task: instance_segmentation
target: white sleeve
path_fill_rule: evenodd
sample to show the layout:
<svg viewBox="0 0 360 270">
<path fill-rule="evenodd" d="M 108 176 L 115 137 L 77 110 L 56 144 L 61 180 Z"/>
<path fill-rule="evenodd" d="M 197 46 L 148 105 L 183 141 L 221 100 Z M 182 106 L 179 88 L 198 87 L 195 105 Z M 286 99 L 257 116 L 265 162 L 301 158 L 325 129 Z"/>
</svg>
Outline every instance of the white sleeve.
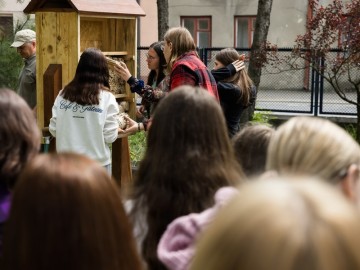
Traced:
<svg viewBox="0 0 360 270">
<path fill-rule="evenodd" d="M 58 96 L 55 100 L 55 101 L 52 108 L 52 118 L 50 120 L 49 128 L 49 132 L 51 133 L 53 137 L 56 137 L 56 128 L 57 112 L 57 106 Z"/>
<path fill-rule="evenodd" d="M 119 112 L 118 104 L 117 103 L 115 98 L 112 94 L 109 100 L 109 104 L 107 109 L 107 113 L 104 127 L 103 132 L 104 139 L 105 143 L 113 143 L 117 138 L 119 125 L 117 120 L 116 117 Z"/>
</svg>

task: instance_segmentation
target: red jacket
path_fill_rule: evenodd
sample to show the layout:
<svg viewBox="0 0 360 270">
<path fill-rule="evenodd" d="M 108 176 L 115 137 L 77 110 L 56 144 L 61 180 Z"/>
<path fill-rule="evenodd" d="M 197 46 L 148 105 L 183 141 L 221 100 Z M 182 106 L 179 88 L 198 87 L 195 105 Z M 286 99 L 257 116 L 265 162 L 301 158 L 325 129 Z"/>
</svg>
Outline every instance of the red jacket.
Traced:
<svg viewBox="0 0 360 270">
<path fill-rule="evenodd" d="M 198 86 L 203 88 L 211 94 L 218 100 L 219 100 L 216 81 L 215 80 L 211 73 L 204 64 L 198 57 L 195 52 L 190 52 L 184 54 L 177 59 L 172 68 L 170 76 L 170 91 L 179 86 L 184 85 Z"/>
</svg>

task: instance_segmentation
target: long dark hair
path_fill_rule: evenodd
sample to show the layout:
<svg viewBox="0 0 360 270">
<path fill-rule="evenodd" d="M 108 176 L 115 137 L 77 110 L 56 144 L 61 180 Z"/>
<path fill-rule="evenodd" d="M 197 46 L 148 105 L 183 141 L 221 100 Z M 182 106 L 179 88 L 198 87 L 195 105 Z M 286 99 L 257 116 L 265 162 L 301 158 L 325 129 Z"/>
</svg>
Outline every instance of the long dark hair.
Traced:
<svg viewBox="0 0 360 270">
<path fill-rule="evenodd" d="M 7 188 L 12 188 L 15 183 L 18 176 L 27 162 L 39 153 L 40 146 L 40 132 L 37 126 L 35 116 L 30 108 L 23 98 L 22 98 L 13 91 L 9 89 L 0 89 L 0 173 L 0 186 Z"/>
<path fill-rule="evenodd" d="M 254 84 L 253 83 L 246 70 L 247 69 L 243 69 L 241 70 L 231 77 L 224 80 L 222 81 L 235 84 L 238 86 L 242 93 L 240 99 L 236 102 L 240 103 L 245 106 L 249 106 L 251 97 L 251 90 Z M 232 48 L 226 48 L 218 52 L 215 57 L 217 61 L 218 61 L 225 66 L 226 66 L 237 60 L 240 60 L 240 56 L 236 50 Z"/>
<path fill-rule="evenodd" d="M 163 42 L 155 42 L 151 44 L 149 48 L 150 48 L 154 49 L 159 58 L 159 63 L 158 74 L 156 80 L 156 86 L 164 79 L 165 75 L 164 71 L 166 67 L 166 61 L 165 57 L 163 53 Z M 151 70 L 148 76 L 147 86 L 148 85 L 152 85 L 156 76 L 156 72 L 155 70 Z"/>
<path fill-rule="evenodd" d="M 66 99 L 72 102 L 75 102 L 81 105 L 94 105 L 99 104 L 99 94 L 101 89 L 106 90 L 110 90 L 109 81 L 109 71 L 105 56 L 102 53 L 99 49 L 93 48 L 87 48 L 82 54 L 79 61 L 76 71 L 74 79 L 67 85 L 65 87 L 61 95 Z"/>
<path fill-rule="evenodd" d="M 39 155 L 28 164 L 21 175 L 14 191 L 11 212 L 5 228 L 3 263 L 6 270 L 51 270 L 97 270 L 101 269 L 114 270 L 137 270 L 141 269 L 139 258 L 129 222 L 125 213 L 116 183 L 98 163 L 84 156 L 73 153 L 62 153 L 60 154 L 45 154 Z"/>
<path fill-rule="evenodd" d="M 150 128 L 147 140 L 148 145 L 145 156 L 140 165 L 134 184 L 132 196 L 134 207 L 131 215 L 133 219 L 145 212 L 148 230 L 142 246 L 142 253 L 150 269 L 166 269 L 157 258 L 156 251 L 159 240 L 167 225 L 177 217 L 191 213 L 200 212 L 213 205 L 215 192 L 221 187 L 236 184 L 242 179 L 243 174 L 235 160 L 233 149 L 229 140 L 224 117 L 221 108 L 214 98 L 206 91 L 200 88 L 195 88 L 188 86 L 182 86 L 168 94 L 159 104 L 155 112 L 152 124 Z"/>
</svg>

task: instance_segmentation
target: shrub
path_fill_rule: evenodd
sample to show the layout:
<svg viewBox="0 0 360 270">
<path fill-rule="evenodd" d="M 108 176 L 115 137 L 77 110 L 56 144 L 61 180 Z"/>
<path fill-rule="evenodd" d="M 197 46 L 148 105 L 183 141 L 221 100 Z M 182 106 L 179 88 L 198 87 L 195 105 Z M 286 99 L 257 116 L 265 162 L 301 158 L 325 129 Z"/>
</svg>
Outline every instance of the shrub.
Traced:
<svg viewBox="0 0 360 270">
<path fill-rule="evenodd" d="M 15 48 L 11 48 L 10 46 L 13 41 L 8 39 L 3 39 L 5 40 L 0 41 L 0 55 L 3 57 L 0 57 L 0 87 L 4 87 L 12 89 L 17 89 L 18 81 L 18 77 L 23 64 L 23 60 L 21 58 L 17 53 Z"/>
</svg>

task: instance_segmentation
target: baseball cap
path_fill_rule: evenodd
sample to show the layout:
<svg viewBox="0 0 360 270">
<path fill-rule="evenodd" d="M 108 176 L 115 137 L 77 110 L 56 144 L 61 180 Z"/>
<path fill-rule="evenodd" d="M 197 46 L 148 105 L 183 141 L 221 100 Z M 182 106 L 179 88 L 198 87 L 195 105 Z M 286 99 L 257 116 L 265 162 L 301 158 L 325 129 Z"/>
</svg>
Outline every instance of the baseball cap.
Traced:
<svg viewBox="0 0 360 270">
<path fill-rule="evenodd" d="M 15 36 L 14 41 L 11 45 L 10 47 L 16 47 L 16 48 L 21 46 L 25 43 L 27 42 L 31 42 L 36 40 L 36 34 L 33 30 L 27 29 L 23 30 L 21 30 L 16 33 Z"/>
</svg>

